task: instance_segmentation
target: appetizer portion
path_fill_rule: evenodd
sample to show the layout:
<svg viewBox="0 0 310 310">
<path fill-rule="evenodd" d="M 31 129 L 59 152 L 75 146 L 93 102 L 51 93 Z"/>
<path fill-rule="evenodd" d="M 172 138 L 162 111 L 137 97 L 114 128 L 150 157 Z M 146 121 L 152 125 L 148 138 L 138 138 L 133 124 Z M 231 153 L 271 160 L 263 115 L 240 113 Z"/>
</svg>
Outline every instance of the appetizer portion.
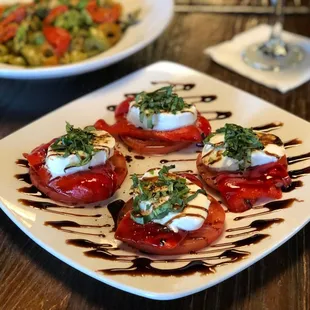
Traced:
<svg viewBox="0 0 310 310">
<path fill-rule="evenodd" d="M 81 61 L 105 51 L 110 48 L 118 42 L 128 27 L 137 22 L 137 18 L 138 12 L 132 13 L 126 21 L 121 21 L 122 9 L 121 4 L 110 0 L 69 0 L 65 1 L 59 0 L 50 1 L 46 0 L 42 0 L 26 4 L 0 5 L 0 62 L 14 65 L 35 67 L 40 66 L 48 66 L 73 63 Z"/>
<path fill-rule="evenodd" d="M 132 182 L 133 198 L 128 201 L 120 213 L 115 238 L 124 242 L 135 248 L 148 253 L 152 253 L 162 255 L 167 255 L 184 254 L 199 250 L 207 246 L 216 240 L 221 234 L 223 230 L 225 217 L 225 213 L 220 204 L 203 190 L 201 181 L 194 176 L 189 174 L 176 174 L 169 171 L 176 166 L 163 166 L 162 169 L 154 169 L 147 171 L 140 179 L 135 175 L 132 176 Z"/>
<path fill-rule="evenodd" d="M 123 182 L 127 174 L 126 161 L 122 154 L 115 149 L 115 139 L 108 133 L 104 131 L 99 131 L 92 127 L 86 127 L 85 129 L 75 128 L 67 122 L 66 129 L 66 134 L 36 148 L 29 154 L 25 153 L 24 156 L 29 162 L 30 177 L 33 185 L 46 195 L 53 200 L 67 204 L 84 204 L 96 202 L 107 199 L 113 195 Z"/>
<path fill-rule="evenodd" d="M 218 129 L 204 140 L 204 147 L 202 152 L 197 159 L 197 167 L 200 175 L 205 182 L 211 187 L 219 191 L 231 212 L 242 212 L 250 209 L 257 200 L 261 198 L 267 198 L 278 199 L 282 197 L 282 192 L 281 188 L 286 188 L 292 183 L 287 171 L 287 162 L 284 145 L 280 138 L 272 134 L 259 132 L 233 124 L 227 124 L 222 128 Z"/>
<path fill-rule="evenodd" d="M 109 126 L 104 120 L 100 120 L 94 125 L 98 129 L 102 129 L 107 131 L 114 135 L 119 135 L 125 144 L 137 152 L 143 154 L 165 154 L 179 150 L 187 147 L 194 142 L 199 142 L 210 133 L 211 129 L 209 122 L 196 109 L 195 105 L 186 103 L 183 99 L 173 92 L 173 86 L 167 86 L 150 93 L 143 92 L 138 94 L 135 98 L 131 97 L 122 102 L 116 109 L 115 114 L 116 124 Z"/>
</svg>

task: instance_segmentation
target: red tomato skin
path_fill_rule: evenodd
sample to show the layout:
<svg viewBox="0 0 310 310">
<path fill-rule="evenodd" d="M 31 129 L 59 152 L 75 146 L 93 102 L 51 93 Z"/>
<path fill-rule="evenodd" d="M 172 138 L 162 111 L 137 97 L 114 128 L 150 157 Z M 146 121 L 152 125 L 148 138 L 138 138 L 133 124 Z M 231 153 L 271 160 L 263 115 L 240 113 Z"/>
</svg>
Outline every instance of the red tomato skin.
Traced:
<svg viewBox="0 0 310 310">
<path fill-rule="evenodd" d="M 201 129 L 193 125 L 180 128 L 175 130 L 167 131 L 144 130 L 136 127 L 132 124 L 128 122 L 126 118 L 123 116 L 117 118 L 120 120 L 113 125 L 108 125 L 103 119 L 99 120 L 95 123 L 95 127 L 98 129 L 100 128 L 109 132 L 110 134 L 115 135 L 126 136 L 138 139 L 145 140 L 152 140 L 176 142 L 201 142 L 202 139 L 201 134 Z M 205 131 L 204 134 L 207 135 L 211 132 Z M 202 116 L 199 117 L 202 118 Z"/>
<path fill-rule="evenodd" d="M 287 171 L 287 161 L 285 156 L 279 159 L 276 163 L 272 163 L 254 167 L 243 172 L 222 172 L 218 173 L 210 169 L 202 163 L 201 154 L 197 157 L 197 168 L 200 175 L 205 182 L 210 186 L 220 192 L 220 193 L 228 207 L 229 211 L 237 213 L 247 211 L 261 198 L 281 199 L 282 195 L 281 187 L 287 187 L 292 183 Z"/>
<path fill-rule="evenodd" d="M 129 97 L 126 99 L 118 105 L 116 106 L 115 113 L 114 112 L 116 120 L 118 120 L 119 116 L 122 120 L 122 117 L 128 113 L 130 105 L 130 101 L 131 103 L 134 99 L 134 97 Z"/>
<path fill-rule="evenodd" d="M 12 24 L 4 25 L 0 25 L 0 43 L 4 43 L 8 41 L 13 38 L 14 38 L 18 29 L 18 24 L 14 23 L 10 23 Z"/>
<path fill-rule="evenodd" d="M 20 6 L 22 7 L 18 7 L 17 9 L 12 12 L 5 18 L 0 22 L 0 26 L 4 26 L 8 25 L 13 22 L 20 23 L 27 15 L 26 7 L 24 6 Z"/>
<path fill-rule="evenodd" d="M 59 5 L 51 10 L 44 20 L 43 23 L 46 25 L 52 24 L 56 19 L 57 17 L 61 15 L 67 11 L 68 11 L 68 6 L 64 5 Z"/>
<path fill-rule="evenodd" d="M 88 12 L 91 16 L 93 21 L 96 23 L 111 23 L 116 22 L 120 18 L 122 11 L 122 6 L 118 3 L 113 4 L 112 7 L 106 8 L 97 6 L 97 4 L 95 0 L 91 0 L 88 4 L 86 8 Z"/>
<path fill-rule="evenodd" d="M 52 46 L 57 56 L 62 56 L 68 49 L 71 41 L 71 37 L 70 33 L 66 30 L 62 28 L 54 27 L 50 26 L 47 26 L 43 27 L 43 33 L 46 38 L 46 39 Z"/>
<path fill-rule="evenodd" d="M 193 143 L 189 142 L 173 142 L 167 141 L 145 140 L 141 140 L 126 136 L 120 136 L 121 140 L 131 149 L 137 153 L 145 155 L 153 155 L 166 154 L 178 151 L 184 149 L 188 147 Z"/>
<path fill-rule="evenodd" d="M 86 204 L 105 200 L 112 196 L 116 190 L 120 187 L 127 174 L 126 161 L 122 154 L 117 151 L 115 151 L 113 156 L 103 165 L 96 166 L 86 171 L 79 172 L 69 175 L 52 179 L 50 174 L 45 166 L 45 159 L 48 147 L 54 140 L 50 142 L 42 145 L 36 148 L 29 154 L 24 154 L 24 157 L 28 160 L 30 167 L 29 171 L 32 184 L 53 200 L 67 204 L 77 205 L 78 204 Z"/>
<path fill-rule="evenodd" d="M 224 228 L 225 216 L 225 212 L 219 203 L 213 198 L 209 196 L 211 202 L 207 219 L 201 228 L 195 231 L 187 232 L 179 230 L 179 232 L 175 233 L 166 229 L 164 231 L 163 226 L 157 224 L 151 223 L 144 225 L 140 225 L 134 222 L 130 217 L 130 211 L 120 220 L 115 234 L 115 238 L 122 241 L 139 250 L 148 253 L 159 255 L 176 255 L 187 254 L 201 250 L 217 240 L 222 233 Z M 123 207 L 129 210 L 132 208 L 132 199 Z"/>
</svg>

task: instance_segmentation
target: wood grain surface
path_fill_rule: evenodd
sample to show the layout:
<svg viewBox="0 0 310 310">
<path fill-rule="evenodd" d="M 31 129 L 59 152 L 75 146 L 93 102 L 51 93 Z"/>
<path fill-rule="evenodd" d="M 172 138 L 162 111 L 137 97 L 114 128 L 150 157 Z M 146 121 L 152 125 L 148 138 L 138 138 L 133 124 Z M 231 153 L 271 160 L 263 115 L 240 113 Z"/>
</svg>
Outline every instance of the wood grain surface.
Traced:
<svg viewBox="0 0 310 310">
<path fill-rule="evenodd" d="M 157 310 L 210 309 L 214 310 L 223 309 L 250 310 L 257 309 L 291 309 L 310 310 L 310 226 L 308 225 L 289 241 L 265 258 L 246 270 L 220 284 L 200 293 L 174 301 L 154 301 L 131 295 L 103 284 L 71 268 L 43 250 L 25 235 L 0 211 L 0 310 L 19 309 L 132 309 Z M 45 114 L 80 96 L 105 85 L 133 71 L 159 60 L 170 60 L 192 67 L 269 101 L 305 119 L 310 121 L 310 82 L 284 95 L 253 82 L 212 62 L 209 58 L 201 54 L 204 48 L 231 38 L 236 34 L 267 20 L 265 16 L 245 15 L 177 14 L 167 31 L 154 43 L 135 55 L 111 67 L 88 74 L 69 78 L 44 81 L 28 81 L 0 80 L 0 138 L 5 136 Z M 310 37 L 310 16 L 288 16 L 285 22 L 285 29 Z"/>
</svg>

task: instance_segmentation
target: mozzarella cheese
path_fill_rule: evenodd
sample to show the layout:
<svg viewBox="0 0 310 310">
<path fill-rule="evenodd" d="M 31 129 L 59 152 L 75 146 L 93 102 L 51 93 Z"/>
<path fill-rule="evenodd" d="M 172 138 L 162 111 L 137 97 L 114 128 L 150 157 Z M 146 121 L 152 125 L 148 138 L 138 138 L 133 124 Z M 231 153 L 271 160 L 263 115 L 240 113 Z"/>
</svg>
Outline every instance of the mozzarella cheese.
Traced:
<svg viewBox="0 0 310 310">
<path fill-rule="evenodd" d="M 153 222 L 169 227 L 173 231 L 177 233 L 179 229 L 187 231 L 193 231 L 199 229 L 203 224 L 208 215 L 208 210 L 210 205 L 210 201 L 205 194 L 199 193 L 194 199 L 189 202 L 189 205 L 186 206 L 183 211 L 179 213 L 173 212 L 169 212 L 164 218 L 160 219 L 154 219 Z M 169 200 L 169 196 L 165 196 L 155 203 L 151 201 L 145 201 L 141 202 L 139 206 L 142 213 L 146 210 L 151 206 L 155 208 L 163 203 L 168 200 Z M 159 169 L 155 169 L 145 173 L 142 177 L 142 179 L 146 179 L 151 178 L 158 176 Z M 192 183 L 191 181 L 187 179 L 187 185 L 191 192 L 187 195 L 190 195 L 200 189 L 197 185 Z"/>
<path fill-rule="evenodd" d="M 171 113 L 163 111 L 159 113 L 152 116 L 152 120 L 153 128 L 147 128 L 147 120 L 145 117 L 143 120 L 143 124 L 140 120 L 140 108 L 133 105 L 137 102 L 133 101 L 130 104 L 129 110 L 127 116 L 127 120 L 131 123 L 135 125 L 136 127 L 140 127 L 146 130 L 167 131 L 173 130 L 194 124 L 197 119 L 197 108 L 193 105 L 189 108 L 184 109 L 181 111 L 176 112 L 176 114 Z"/>
<path fill-rule="evenodd" d="M 86 164 L 82 166 L 68 168 L 66 169 L 67 166 L 77 164 L 81 161 L 79 159 L 76 154 L 72 154 L 66 157 L 63 157 L 63 153 L 54 151 L 49 146 L 46 158 L 46 167 L 50 173 L 53 179 L 54 178 L 71 174 L 81 171 L 85 171 L 92 167 L 103 164 L 114 154 L 115 140 L 110 134 L 105 131 L 91 131 L 95 136 L 93 143 L 94 149 L 98 151 L 93 156 L 91 160 Z M 82 159 L 86 154 L 80 151 L 79 155 Z"/>
<path fill-rule="evenodd" d="M 210 139 L 210 143 L 205 144 L 202 153 L 202 160 L 204 164 L 208 166 L 208 167 L 217 171 L 235 171 L 239 170 L 239 164 L 242 163 L 235 159 L 222 155 L 225 150 L 224 139 L 224 133 L 220 133 L 215 135 Z M 274 141 L 280 141 L 279 138 L 274 135 L 256 132 L 264 145 L 264 149 L 260 150 L 254 150 L 251 154 L 251 165 L 252 167 L 269 163 L 276 162 L 277 160 L 285 155 L 285 149 L 283 143 L 280 146 L 280 143 L 275 144 Z"/>
</svg>

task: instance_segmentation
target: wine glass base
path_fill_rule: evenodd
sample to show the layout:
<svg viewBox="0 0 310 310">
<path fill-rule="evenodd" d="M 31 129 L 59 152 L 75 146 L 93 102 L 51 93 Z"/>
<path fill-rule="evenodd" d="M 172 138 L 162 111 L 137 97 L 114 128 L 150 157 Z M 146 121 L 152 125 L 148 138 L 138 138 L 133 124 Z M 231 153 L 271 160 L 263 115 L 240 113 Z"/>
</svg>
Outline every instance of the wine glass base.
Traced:
<svg viewBox="0 0 310 310">
<path fill-rule="evenodd" d="M 264 43 L 257 43 L 250 46 L 246 49 L 242 56 L 245 63 L 254 68 L 262 70 L 271 71 L 280 71 L 290 67 L 297 64 L 303 60 L 305 55 L 304 51 L 301 47 L 294 45 L 289 44 L 275 45 L 268 45 L 268 41 Z"/>
</svg>

